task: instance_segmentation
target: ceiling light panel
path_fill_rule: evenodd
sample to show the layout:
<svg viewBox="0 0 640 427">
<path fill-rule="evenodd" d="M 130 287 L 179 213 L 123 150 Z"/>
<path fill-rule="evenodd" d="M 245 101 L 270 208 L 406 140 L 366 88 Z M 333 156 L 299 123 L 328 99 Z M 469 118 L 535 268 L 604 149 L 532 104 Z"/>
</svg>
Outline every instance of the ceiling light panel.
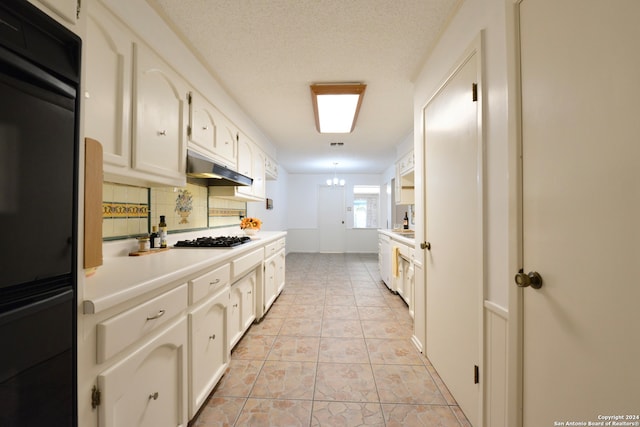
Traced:
<svg viewBox="0 0 640 427">
<path fill-rule="evenodd" d="M 342 84 L 315 84 L 310 86 L 317 131 L 321 133 L 349 133 L 353 131 L 362 101 L 366 85 L 362 84 Z"/>
</svg>

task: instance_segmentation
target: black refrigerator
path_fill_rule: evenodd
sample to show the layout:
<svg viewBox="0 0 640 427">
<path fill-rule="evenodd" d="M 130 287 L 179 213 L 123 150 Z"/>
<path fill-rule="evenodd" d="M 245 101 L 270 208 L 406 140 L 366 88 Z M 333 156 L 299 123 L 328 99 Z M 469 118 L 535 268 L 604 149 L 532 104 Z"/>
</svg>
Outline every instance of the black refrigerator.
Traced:
<svg viewBox="0 0 640 427">
<path fill-rule="evenodd" d="M 81 43 L 79 38 L 25 0 L 1 0 L 0 5 L 0 426 L 77 426 L 76 331 L 77 238 L 79 110 Z"/>
</svg>

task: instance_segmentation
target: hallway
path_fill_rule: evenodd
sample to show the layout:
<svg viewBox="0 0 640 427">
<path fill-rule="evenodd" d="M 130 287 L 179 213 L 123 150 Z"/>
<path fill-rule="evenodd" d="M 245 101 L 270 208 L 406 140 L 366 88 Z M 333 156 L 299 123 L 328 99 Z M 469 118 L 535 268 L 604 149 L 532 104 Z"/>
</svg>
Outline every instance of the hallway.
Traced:
<svg viewBox="0 0 640 427">
<path fill-rule="evenodd" d="M 411 344 L 412 320 L 404 302 L 386 288 L 379 278 L 377 254 L 336 254 L 292 253 L 286 257 L 286 284 L 283 291 L 261 323 L 253 325 L 232 352 L 229 368 L 192 425 L 196 427 L 231 426 L 279 427 L 284 426 L 392 426 L 465 427 L 470 425 L 431 365 Z"/>
</svg>

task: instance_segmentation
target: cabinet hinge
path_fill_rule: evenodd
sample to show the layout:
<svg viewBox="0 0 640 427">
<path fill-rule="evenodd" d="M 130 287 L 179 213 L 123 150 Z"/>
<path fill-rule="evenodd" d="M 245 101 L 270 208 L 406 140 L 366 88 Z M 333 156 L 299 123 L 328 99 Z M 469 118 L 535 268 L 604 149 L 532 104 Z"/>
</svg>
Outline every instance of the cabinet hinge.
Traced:
<svg viewBox="0 0 640 427">
<path fill-rule="evenodd" d="M 100 405 L 101 401 L 101 393 L 98 387 L 94 385 L 92 389 L 91 398 L 91 404 L 93 409 Z"/>
<path fill-rule="evenodd" d="M 192 128 L 189 124 L 187 127 L 187 136 L 190 137 L 192 136 Z"/>
<path fill-rule="evenodd" d="M 474 384 L 479 384 L 480 382 L 480 376 L 479 367 L 478 365 L 474 365 Z"/>
<path fill-rule="evenodd" d="M 477 102 L 478 100 L 478 85 L 477 83 L 473 83 L 472 86 L 472 100 L 473 102 Z"/>
<path fill-rule="evenodd" d="M 188 104 L 191 104 L 192 102 L 192 92 L 188 92 L 187 97 Z"/>
</svg>

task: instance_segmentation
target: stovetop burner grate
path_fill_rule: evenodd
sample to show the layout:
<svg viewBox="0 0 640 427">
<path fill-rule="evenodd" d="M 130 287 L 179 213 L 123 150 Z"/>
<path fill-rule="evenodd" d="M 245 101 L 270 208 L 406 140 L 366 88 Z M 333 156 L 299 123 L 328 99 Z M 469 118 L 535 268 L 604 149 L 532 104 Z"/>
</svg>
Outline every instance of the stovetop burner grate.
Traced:
<svg viewBox="0 0 640 427">
<path fill-rule="evenodd" d="M 225 248 L 237 246 L 248 242 L 252 239 L 247 236 L 221 236 L 217 237 L 202 237 L 191 240 L 180 240 L 175 243 L 174 247 L 181 248 Z"/>
</svg>

